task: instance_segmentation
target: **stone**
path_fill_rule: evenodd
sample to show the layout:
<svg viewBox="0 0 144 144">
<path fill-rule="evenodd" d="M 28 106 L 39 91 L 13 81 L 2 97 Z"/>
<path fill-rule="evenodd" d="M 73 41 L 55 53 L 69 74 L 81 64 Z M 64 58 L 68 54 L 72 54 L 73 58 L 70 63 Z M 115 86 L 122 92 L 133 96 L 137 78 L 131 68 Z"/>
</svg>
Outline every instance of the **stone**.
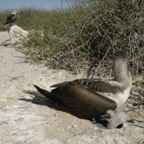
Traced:
<svg viewBox="0 0 144 144">
<path fill-rule="evenodd" d="M 16 25 L 12 25 L 14 26 L 11 26 L 8 33 L 9 33 L 9 38 L 11 38 L 7 40 L 3 42 L 2 41 L 2 45 L 6 46 L 13 45 L 21 44 L 21 41 L 27 38 L 27 37 L 29 33 L 29 32 Z"/>
</svg>

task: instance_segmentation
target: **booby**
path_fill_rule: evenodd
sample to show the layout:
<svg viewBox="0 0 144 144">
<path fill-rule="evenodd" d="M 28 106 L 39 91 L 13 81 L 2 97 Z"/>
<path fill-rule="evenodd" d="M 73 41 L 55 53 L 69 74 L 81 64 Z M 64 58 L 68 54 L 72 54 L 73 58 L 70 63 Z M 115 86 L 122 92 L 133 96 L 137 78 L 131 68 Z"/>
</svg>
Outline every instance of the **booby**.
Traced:
<svg viewBox="0 0 144 144">
<path fill-rule="evenodd" d="M 128 69 L 127 62 L 127 56 L 125 52 L 123 51 L 119 51 L 114 54 L 113 61 L 113 73 L 114 77 L 112 80 L 108 80 L 104 81 L 93 79 L 77 79 L 73 81 L 68 81 L 52 85 L 53 86 L 50 87 L 55 88 L 50 92 L 41 88 L 36 85 L 34 85 L 37 90 L 41 94 L 40 98 L 48 99 L 53 101 L 66 107 L 70 112 L 72 114 L 80 118 L 86 119 L 99 118 L 104 115 L 109 115 L 112 120 L 107 120 L 110 121 L 115 121 L 119 120 L 120 121 L 116 122 L 115 127 L 122 123 L 124 121 L 119 119 L 120 115 L 123 115 L 123 113 L 119 113 L 119 109 L 127 100 L 128 99 L 132 83 L 132 77 L 131 73 Z M 25 91 L 25 92 L 30 94 L 34 94 L 33 92 L 29 91 Z M 37 97 L 39 97 L 38 94 Z M 109 126 L 111 125 L 110 123 Z"/>
<path fill-rule="evenodd" d="M 19 12 L 15 11 L 13 12 L 8 16 L 4 25 L 14 24 L 17 19 L 18 15 L 18 13 Z"/>
</svg>

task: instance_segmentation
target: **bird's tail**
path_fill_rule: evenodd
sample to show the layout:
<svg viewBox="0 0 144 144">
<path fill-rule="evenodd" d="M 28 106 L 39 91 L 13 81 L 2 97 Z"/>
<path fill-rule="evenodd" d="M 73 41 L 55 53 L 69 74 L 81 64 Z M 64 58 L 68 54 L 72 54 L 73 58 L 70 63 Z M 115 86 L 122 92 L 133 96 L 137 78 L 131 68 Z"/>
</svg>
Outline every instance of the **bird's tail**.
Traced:
<svg viewBox="0 0 144 144">
<path fill-rule="evenodd" d="M 49 99 L 53 99 L 51 97 L 55 95 L 50 92 L 44 89 L 43 89 L 36 85 L 33 86 L 37 89 L 38 92 L 44 96 Z"/>
<path fill-rule="evenodd" d="M 46 100 L 51 100 L 57 103 L 59 103 L 63 104 L 61 100 L 58 96 L 58 95 L 52 93 L 46 90 L 41 88 L 36 85 L 33 86 L 37 89 L 38 92 L 26 90 L 22 92 L 35 96 L 34 97 Z"/>
<path fill-rule="evenodd" d="M 47 100 L 47 98 L 38 92 L 37 91 L 23 90 L 23 93 L 25 93 L 37 98 Z"/>
</svg>

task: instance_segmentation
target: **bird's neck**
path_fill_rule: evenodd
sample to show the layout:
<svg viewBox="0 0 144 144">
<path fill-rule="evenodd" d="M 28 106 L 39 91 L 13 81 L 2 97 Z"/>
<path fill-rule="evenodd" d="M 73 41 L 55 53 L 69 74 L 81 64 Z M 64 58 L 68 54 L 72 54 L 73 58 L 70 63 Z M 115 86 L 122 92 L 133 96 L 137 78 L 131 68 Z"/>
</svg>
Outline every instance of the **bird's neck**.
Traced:
<svg viewBox="0 0 144 144">
<path fill-rule="evenodd" d="M 128 70 L 127 63 L 123 63 L 123 65 L 121 66 L 114 65 L 114 80 L 120 83 L 125 87 L 127 87 L 131 85 L 132 81 L 132 76 L 130 71 Z"/>
</svg>

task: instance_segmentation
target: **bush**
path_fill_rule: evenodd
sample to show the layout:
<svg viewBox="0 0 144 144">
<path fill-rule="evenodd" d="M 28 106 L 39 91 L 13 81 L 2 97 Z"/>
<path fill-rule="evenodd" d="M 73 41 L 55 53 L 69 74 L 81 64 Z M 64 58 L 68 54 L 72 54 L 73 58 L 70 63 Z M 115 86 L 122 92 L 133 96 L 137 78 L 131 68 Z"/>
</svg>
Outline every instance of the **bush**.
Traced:
<svg viewBox="0 0 144 144">
<path fill-rule="evenodd" d="M 95 66 L 97 70 L 101 68 L 108 68 L 109 63 L 111 63 L 112 56 L 115 50 L 125 50 L 130 56 L 129 60 L 131 68 L 134 74 L 142 74 L 144 71 L 144 36 L 143 32 L 144 28 L 144 2 L 141 0 L 101 0 L 98 2 L 91 2 L 87 4 L 78 4 L 74 7 L 64 11 L 60 10 L 52 12 L 48 17 L 50 23 L 44 23 L 42 32 L 42 36 L 37 32 L 32 34 L 29 38 L 29 41 L 26 42 L 24 46 L 26 47 L 25 52 L 26 54 L 30 55 L 32 59 L 37 60 L 42 60 L 46 59 L 49 66 L 53 68 L 61 68 L 79 73 L 80 73 L 82 69 L 87 69 L 90 65 Z"/>
<path fill-rule="evenodd" d="M 0 30 L 2 31 L 6 30 L 4 25 L 6 21 L 7 16 L 10 14 L 10 11 L 3 11 L 5 12 L 0 12 Z"/>
</svg>

